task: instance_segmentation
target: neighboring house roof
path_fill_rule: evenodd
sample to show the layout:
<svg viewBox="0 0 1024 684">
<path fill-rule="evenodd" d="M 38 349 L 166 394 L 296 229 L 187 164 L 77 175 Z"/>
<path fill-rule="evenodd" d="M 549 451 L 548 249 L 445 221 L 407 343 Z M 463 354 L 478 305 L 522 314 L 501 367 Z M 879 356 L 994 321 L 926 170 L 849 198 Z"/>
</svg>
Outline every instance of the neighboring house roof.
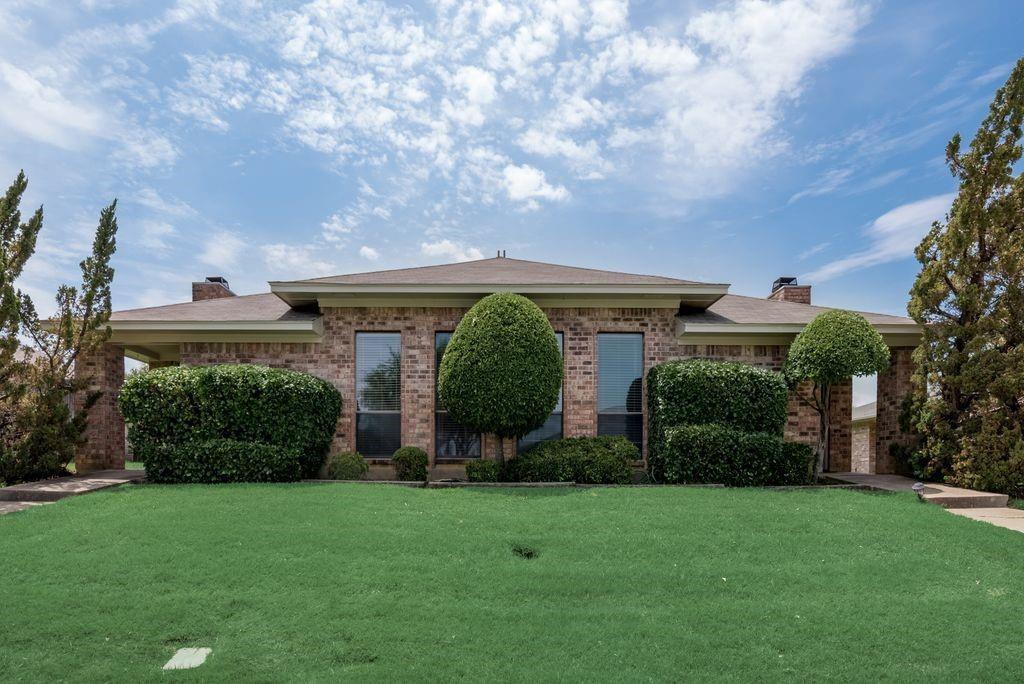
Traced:
<svg viewBox="0 0 1024 684">
<path fill-rule="evenodd" d="M 874 421 L 876 417 L 876 401 L 853 407 L 852 412 L 852 422 Z"/>
</svg>

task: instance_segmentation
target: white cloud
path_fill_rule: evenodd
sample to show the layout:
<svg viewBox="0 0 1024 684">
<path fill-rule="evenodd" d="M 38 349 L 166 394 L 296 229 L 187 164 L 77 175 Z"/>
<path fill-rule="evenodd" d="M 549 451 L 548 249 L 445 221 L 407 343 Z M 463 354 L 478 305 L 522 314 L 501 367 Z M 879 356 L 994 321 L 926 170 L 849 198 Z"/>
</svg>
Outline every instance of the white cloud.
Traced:
<svg viewBox="0 0 1024 684">
<path fill-rule="evenodd" d="M 229 269 L 237 266 L 241 255 L 246 248 L 246 243 L 244 239 L 231 231 L 219 230 L 212 234 L 205 243 L 198 258 L 203 263 L 221 269 Z"/>
<path fill-rule="evenodd" d="M 231 25 L 276 53 L 285 64 L 253 54 L 190 56 L 188 76 L 178 85 L 171 106 L 209 128 L 227 129 L 236 110 L 249 108 L 281 117 L 284 129 L 293 139 L 346 165 L 378 169 L 392 179 L 410 178 L 423 189 L 430 178 L 456 179 L 458 203 L 493 202 L 495 189 L 509 191 L 505 173 L 509 166 L 565 178 L 565 185 L 540 186 L 526 199 L 508 199 L 534 209 L 544 200 L 568 198 L 574 181 L 617 175 L 682 200 L 725 195 L 760 162 L 786 149 L 787 140 L 780 129 L 786 106 L 800 96 L 812 71 L 846 49 L 868 17 L 870 4 L 854 0 L 745 0 L 680 18 L 683 26 L 632 25 L 626 0 L 535 2 L 439 2 L 415 9 L 374 2 L 334 3 L 316 0 L 299 8 L 233 16 Z M 325 238 L 333 240 L 357 227 L 342 220 L 325 227 Z M 511 145 L 545 160 L 545 166 L 515 158 Z M 497 151 L 487 163 L 473 153 L 483 145 Z"/>
<path fill-rule="evenodd" d="M 853 170 L 848 168 L 830 170 L 805 189 L 792 195 L 788 201 L 788 204 L 792 204 L 804 198 L 824 195 L 833 193 L 847 182 L 853 174 Z"/>
<path fill-rule="evenodd" d="M 802 261 L 810 257 L 823 251 L 829 247 L 831 243 L 829 242 L 823 242 L 814 245 L 806 249 L 799 254 L 797 258 Z"/>
<path fill-rule="evenodd" d="M 421 244 L 421 252 L 424 256 L 433 257 L 444 257 L 454 261 L 461 262 L 473 260 L 482 259 L 483 255 L 478 248 L 454 242 L 448 239 L 444 239 L 430 243 L 425 242 Z"/>
<path fill-rule="evenodd" d="M 185 55 L 188 66 L 188 77 L 172 91 L 169 98 L 172 110 L 180 114 L 192 117 L 208 128 L 220 131 L 228 131 L 229 125 L 218 113 L 223 110 L 232 111 L 241 110 L 252 101 L 255 84 L 250 73 L 250 64 L 244 57 L 232 56 L 214 57 Z M 271 91 L 269 98 L 264 101 L 273 108 L 274 97 L 282 93 Z"/>
<path fill-rule="evenodd" d="M 138 241 L 139 245 L 148 249 L 160 252 L 168 251 L 171 246 L 167 240 L 178 233 L 171 224 L 162 221 L 146 220 L 141 221 L 142 234 Z"/>
<path fill-rule="evenodd" d="M 79 149 L 91 138 L 103 135 L 108 123 L 102 109 L 89 103 L 72 101 L 56 88 L 46 84 L 28 72 L 6 62 L 0 62 L 0 121 L 9 128 L 36 141 L 71 150 Z"/>
<path fill-rule="evenodd" d="M 519 202 L 525 202 L 528 209 L 538 209 L 537 199 L 542 199 L 554 201 L 563 201 L 569 198 L 569 192 L 563 185 L 554 186 L 547 182 L 544 172 L 528 165 L 519 166 L 510 164 L 504 168 L 503 172 L 506 191 L 510 199 Z"/>
<path fill-rule="evenodd" d="M 328 220 L 321 223 L 322 234 L 323 238 L 329 242 L 336 243 L 342 242 L 344 238 L 354 230 L 354 222 L 351 216 L 343 216 L 342 214 L 336 213 L 329 217 Z"/>
<path fill-rule="evenodd" d="M 359 253 L 361 257 L 370 261 L 377 261 L 380 256 L 379 251 L 371 247 L 365 245 L 360 247 Z"/>
<path fill-rule="evenodd" d="M 145 207 L 157 213 L 178 217 L 188 217 L 196 215 L 196 210 L 186 203 L 176 199 L 167 199 L 160 195 L 157 191 L 150 187 L 144 187 L 128 198 L 130 201 Z"/>
<path fill-rule="evenodd" d="M 322 250 L 314 246 L 306 245 L 297 246 L 281 243 L 263 245 L 261 249 L 266 267 L 270 272 L 285 275 L 289 278 L 296 279 L 332 275 L 338 270 L 333 263 L 321 257 Z"/>
<path fill-rule="evenodd" d="M 941 219 L 951 206 L 955 193 L 930 197 L 896 207 L 873 221 L 864 232 L 866 248 L 841 259 L 830 262 L 801 277 L 804 282 L 823 282 L 857 270 L 910 257 L 934 221 Z"/>
</svg>

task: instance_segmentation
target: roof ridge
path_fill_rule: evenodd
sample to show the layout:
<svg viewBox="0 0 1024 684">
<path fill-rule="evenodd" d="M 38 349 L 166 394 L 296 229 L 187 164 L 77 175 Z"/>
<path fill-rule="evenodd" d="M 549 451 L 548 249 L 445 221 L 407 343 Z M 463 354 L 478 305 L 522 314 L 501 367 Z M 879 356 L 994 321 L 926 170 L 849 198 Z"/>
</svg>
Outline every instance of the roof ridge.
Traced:
<svg viewBox="0 0 1024 684">
<path fill-rule="evenodd" d="M 638 273 L 548 262 L 510 257 L 501 256 L 469 260 L 390 269 L 383 269 L 350 273 L 344 273 L 305 279 L 277 281 L 270 282 L 301 282 L 308 283 L 329 281 L 334 279 L 358 277 L 400 272 L 405 272 L 444 267 L 455 267 L 463 265 L 487 262 L 509 261 L 518 263 L 576 270 L 594 273 L 642 277 L 674 281 L 680 284 L 710 284 L 702 281 L 695 281 L 669 276 L 646 273 Z"/>
</svg>

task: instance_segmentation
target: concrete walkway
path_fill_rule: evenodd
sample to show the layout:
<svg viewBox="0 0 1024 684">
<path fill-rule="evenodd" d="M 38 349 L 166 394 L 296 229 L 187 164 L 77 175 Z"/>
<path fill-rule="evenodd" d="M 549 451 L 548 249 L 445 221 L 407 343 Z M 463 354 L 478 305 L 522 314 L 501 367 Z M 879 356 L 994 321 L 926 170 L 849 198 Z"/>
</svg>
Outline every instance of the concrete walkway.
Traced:
<svg viewBox="0 0 1024 684">
<path fill-rule="evenodd" d="M 54 502 L 67 497 L 84 494 L 127 483 L 142 481 L 145 477 L 145 470 L 105 470 L 96 471 L 80 476 L 69 476 L 0 488 L 0 514 L 18 511 L 36 505 Z"/>
<path fill-rule="evenodd" d="M 926 501 L 942 506 L 954 514 L 992 524 L 1019 532 L 1024 532 L 1024 510 L 1007 507 L 1008 498 L 1006 495 L 975 491 L 936 483 L 927 483 L 921 495 Z M 829 473 L 828 477 L 844 483 L 860 484 L 884 491 L 913 492 L 914 479 L 896 475 L 880 475 L 860 473 Z"/>
</svg>

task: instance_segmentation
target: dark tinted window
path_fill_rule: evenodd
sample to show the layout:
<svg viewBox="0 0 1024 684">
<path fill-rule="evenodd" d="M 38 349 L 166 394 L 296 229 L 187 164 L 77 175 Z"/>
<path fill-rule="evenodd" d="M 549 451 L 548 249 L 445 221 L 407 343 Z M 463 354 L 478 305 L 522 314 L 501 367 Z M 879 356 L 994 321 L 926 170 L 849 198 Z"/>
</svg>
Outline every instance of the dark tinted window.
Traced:
<svg viewBox="0 0 1024 684">
<path fill-rule="evenodd" d="M 643 405 L 642 386 L 643 364 L 643 335 L 638 333 L 603 333 L 598 335 L 598 435 L 622 435 L 631 440 L 638 448 L 642 450 L 643 426 Z"/>
<path fill-rule="evenodd" d="M 357 415 L 356 448 L 361 455 L 377 458 L 390 457 L 401 444 L 401 333 L 356 333 L 356 383 Z"/>
</svg>

